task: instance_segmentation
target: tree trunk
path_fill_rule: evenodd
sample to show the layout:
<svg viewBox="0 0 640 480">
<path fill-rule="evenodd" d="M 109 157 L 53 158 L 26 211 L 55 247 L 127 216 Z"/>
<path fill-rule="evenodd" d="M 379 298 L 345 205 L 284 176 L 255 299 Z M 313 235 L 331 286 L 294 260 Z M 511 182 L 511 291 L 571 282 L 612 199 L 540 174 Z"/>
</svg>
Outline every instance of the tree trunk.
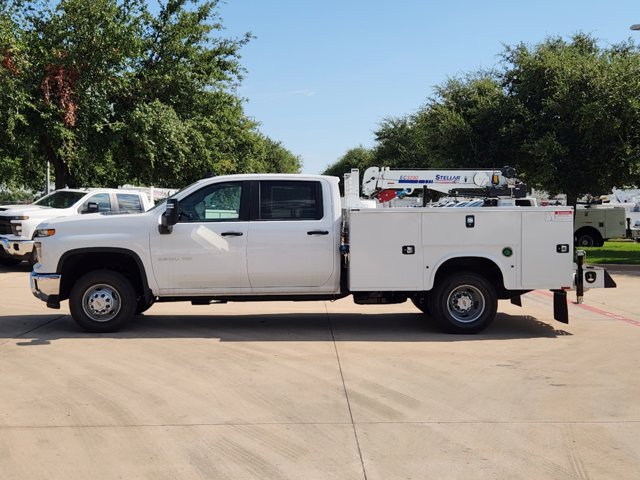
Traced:
<svg viewBox="0 0 640 480">
<path fill-rule="evenodd" d="M 44 135 L 41 135 L 40 140 L 40 145 L 47 161 L 53 166 L 55 178 L 55 189 L 65 188 L 69 183 L 70 173 L 66 164 L 63 160 L 58 157 L 48 138 Z"/>
</svg>

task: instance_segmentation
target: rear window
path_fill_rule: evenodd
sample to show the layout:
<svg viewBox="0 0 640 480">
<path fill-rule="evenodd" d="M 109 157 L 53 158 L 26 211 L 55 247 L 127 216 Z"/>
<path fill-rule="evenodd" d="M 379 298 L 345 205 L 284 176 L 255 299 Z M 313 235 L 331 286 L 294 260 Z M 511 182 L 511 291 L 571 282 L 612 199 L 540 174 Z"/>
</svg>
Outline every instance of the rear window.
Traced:
<svg viewBox="0 0 640 480">
<path fill-rule="evenodd" d="M 260 220 L 319 220 L 323 217 L 322 190 L 320 182 L 304 181 L 261 181 L 260 186 Z"/>
<path fill-rule="evenodd" d="M 138 213 L 143 211 L 142 203 L 139 195 L 132 194 L 116 193 L 119 212 L 122 213 Z"/>
</svg>

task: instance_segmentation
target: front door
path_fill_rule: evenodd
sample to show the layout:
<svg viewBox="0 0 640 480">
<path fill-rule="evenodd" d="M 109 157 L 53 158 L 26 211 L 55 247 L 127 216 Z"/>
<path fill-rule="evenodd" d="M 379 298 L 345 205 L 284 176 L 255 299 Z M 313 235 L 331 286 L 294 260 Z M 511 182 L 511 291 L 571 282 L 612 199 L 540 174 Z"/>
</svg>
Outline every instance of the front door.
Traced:
<svg viewBox="0 0 640 480">
<path fill-rule="evenodd" d="M 151 231 L 151 249 L 154 274 L 162 294 L 175 294 L 240 293 L 245 293 L 249 288 L 246 257 L 246 248 L 248 235 L 249 193 L 249 182 L 233 181 L 206 185 L 183 199 L 179 202 L 180 219 L 170 234 L 160 234 L 157 229 Z"/>
</svg>

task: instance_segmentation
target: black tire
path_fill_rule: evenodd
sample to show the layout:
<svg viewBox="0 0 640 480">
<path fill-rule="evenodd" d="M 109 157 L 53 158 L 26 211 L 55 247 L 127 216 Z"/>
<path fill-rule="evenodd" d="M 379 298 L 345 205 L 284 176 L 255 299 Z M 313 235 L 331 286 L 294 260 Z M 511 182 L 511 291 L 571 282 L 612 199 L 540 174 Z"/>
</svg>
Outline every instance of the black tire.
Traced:
<svg viewBox="0 0 640 480">
<path fill-rule="evenodd" d="M 22 260 L 20 259 L 13 258 L 4 253 L 0 253 L 0 265 L 8 267 L 12 267 L 16 266 L 21 263 Z"/>
<path fill-rule="evenodd" d="M 411 298 L 411 300 L 415 307 L 421 311 L 428 316 L 432 315 L 429 310 L 428 299 L 428 292 L 423 292 L 416 296 Z"/>
<path fill-rule="evenodd" d="M 583 247 L 593 247 L 602 246 L 604 242 L 601 237 L 597 232 L 585 231 L 579 231 L 575 237 L 575 242 L 576 246 Z"/>
<path fill-rule="evenodd" d="M 428 305 L 434 319 L 446 332 L 458 334 L 474 334 L 480 332 L 491 324 L 495 318 L 497 310 L 497 296 L 495 288 L 486 278 L 478 274 L 470 272 L 460 272 L 451 274 L 441 279 L 437 285 L 428 297 Z"/>
<path fill-rule="evenodd" d="M 137 294 L 131 283 L 126 277 L 119 273 L 107 270 L 95 270 L 86 274 L 76 281 L 71 290 L 69 298 L 70 311 L 75 321 L 84 329 L 90 332 L 97 333 L 113 332 L 118 330 L 134 316 L 137 305 Z"/>
</svg>

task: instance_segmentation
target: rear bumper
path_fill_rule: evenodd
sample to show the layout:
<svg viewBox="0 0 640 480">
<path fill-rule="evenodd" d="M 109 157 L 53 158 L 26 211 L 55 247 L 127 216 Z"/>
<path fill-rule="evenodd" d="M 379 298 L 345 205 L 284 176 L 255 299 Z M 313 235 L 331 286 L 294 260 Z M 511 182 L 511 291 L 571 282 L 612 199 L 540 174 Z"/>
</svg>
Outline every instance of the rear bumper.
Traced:
<svg viewBox="0 0 640 480">
<path fill-rule="evenodd" d="M 47 303 L 47 306 L 54 308 L 59 305 L 59 299 L 61 276 L 60 274 L 39 274 L 34 271 L 32 271 L 30 275 L 30 285 L 33 295 L 37 298 Z"/>
<path fill-rule="evenodd" d="M 5 237 L 0 237 L 0 243 L 3 248 L 5 253 L 13 257 L 18 258 L 26 259 L 32 254 L 34 246 L 34 240 L 13 240 L 9 238 Z"/>
<path fill-rule="evenodd" d="M 574 282 L 572 290 L 579 290 L 580 283 L 585 291 L 592 288 L 616 288 L 617 286 L 615 282 L 605 268 L 588 265 L 582 268 L 581 271 L 576 268 L 574 272 Z M 582 275 L 582 280 L 580 280 L 580 272 Z"/>
</svg>

